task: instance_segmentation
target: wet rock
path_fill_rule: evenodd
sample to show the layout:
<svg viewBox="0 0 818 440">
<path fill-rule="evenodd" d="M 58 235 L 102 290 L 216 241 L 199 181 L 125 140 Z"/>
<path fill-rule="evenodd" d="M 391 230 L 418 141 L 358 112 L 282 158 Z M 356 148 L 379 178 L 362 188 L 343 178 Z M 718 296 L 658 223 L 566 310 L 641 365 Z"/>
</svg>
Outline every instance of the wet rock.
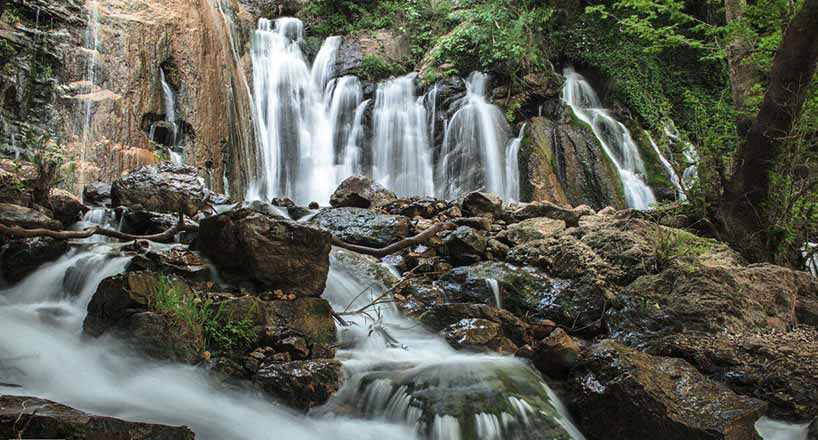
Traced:
<svg viewBox="0 0 818 440">
<path fill-rule="evenodd" d="M 544 374 L 550 377 L 565 377 L 568 372 L 576 365 L 579 358 L 580 352 L 579 348 L 575 341 L 561 328 L 555 328 L 548 336 L 538 342 L 533 348 L 534 351 L 531 357 L 532 362 L 535 367 Z"/>
<path fill-rule="evenodd" d="M 460 226 L 445 237 L 444 242 L 445 249 L 447 254 L 454 265 L 466 265 L 476 263 L 483 259 L 488 243 L 486 237 L 478 231 L 468 226 Z"/>
<path fill-rule="evenodd" d="M 50 190 L 49 201 L 49 206 L 55 218 L 61 222 L 63 226 L 67 227 L 80 220 L 82 216 L 88 209 L 77 197 L 67 191 L 55 188 Z"/>
<path fill-rule="evenodd" d="M 69 242 L 46 237 L 36 237 L 10 240 L 3 245 L 0 251 L 0 266 L 4 280 L 11 283 L 17 283 L 44 264 L 54 261 L 69 251 Z"/>
<path fill-rule="evenodd" d="M 410 218 L 419 217 L 430 219 L 445 211 L 449 206 L 448 202 L 430 197 L 413 197 L 406 199 L 400 199 L 385 206 L 385 209 L 391 214 L 398 215 L 402 215 Z"/>
<path fill-rule="evenodd" d="M 134 440 L 194 440 L 194 434 L 186 427 L 173 427 L 164 425 L 132 422 L 110 417 L 92 415 L 51 401 L 34 397 L 2 395 L 0 399 L 0 437 L 5 438 L 45 438 L 123 439 Z"/>
<path fill-rule="evenodd" d="M 452 347 L 459 349 L 463 349 L 475 351 L 489 351 L 507 354 L 513 354 L 519 349 L 516 345 L 502 334 L 501 324 L 483 319 L 472 319 L 463 319 L 450 325 L 441 332 Z"/>
<path fill-rule="evenodd" d="M 818 369 L 818 329 L 808 326 L 801 326 L 788 330 L 764 330 L 710 334 L 694 333 L 683 333 L 661 338 L 650 345 L 651 353 L 685 359 L 709 377 L 725 384 L 737 393 L 765 400 L 770 405 L 766 415 L 771 417 L 803 420 L 813 416 L 818 410 L 818 378 L 815 374 Z"/>
<path fill-rule="evenodd" d="M 483 262 L 470 266 L 455 268 L 441 277 L 436 284 L 442 289 L 447 300 L 452 302 L 480 303 L 500 306 L 520 317 L 553 319 L 551 309 L 555 307 L 553 303 L 559 299 L 566 283 L 562 280 L 553 279 L 534 268 L 517 266 L 499 262 Z"/>
<path fill-rule="evenodd" d="M 524 204 L 511 213 L 514 218 L 520 221 L 541 217 L 545 217 L 554 220 L 562 220 L 567 226 L 572 227 L 578 226 L 580 217 L 589 214 L 586 210 L 577 211 L 572 209 L 563 207 L 547 201 L 538 201 Z M 593 210 L 589 213 L 593 215 Z"/>
<path fill-rule="evenodd" d="M 106 332 L 126 342 L 129 347 L 153 359 L 193 364 L 200 360 L 204 347 L 204 335 L 201 326 L 183 321 L 174 316 L 152 312 L 143 312 L 133 314 L 116 323 Z"/>
<path fill-rule="evenodd" d="M 119 215 L 119 228 L 121 232 L 136 235 L 150 235 L 162 233 L 178 224 L 179 220 L 178 214 L 161 213 L 146 210 L 139 207 L 135 209 L 122 209 Z M 196 223 L 186 216 L 184 219 L 186 225 L 195 225 Z"/>
<path fill-rule="evenodd" d="M 335 208 L 346 207 L 369 208 L 379 208 L 397 200 L 395 194 L 376 183 L 371 178 L 364 176 L 351 176 L 343 181 L 338 187 L 332 195 L 330 199 L 330 205 Z"/>
<path fill-rule="evenodd" d="M 200 181 L 195 168 L 166 162 L 142 167 L 117 180 L 112 184 L 111 195 L 114 206 L 131 206 L 140 205 L 146 210 L 173 214 L 183 212 L 190 217 L 209 206 L 211 194 Z"/>
<path fill-rule="evenodd" d="M 361 208 L 323 209 L 310 221 L 325 230 L 329 231 L 338 238 L 349 243 L 380 248 L 411 235 L 411 224 L 407 217 L 401 216 L 380 214 Z"/>
<path fill-rule="evenodd" d="M 486 217 L 492 219 L 500 219 L 503 215 L 503 200 L 496 194 L 475 191 L 467 194 L 463 199 L 461 209 L 465 215 L 479 217 Z"/>
<path fill-rule="evenodd" d="M 314 351 L 317 346 L 333 344 L 335 340 L 335 325 L 332 315 L 332 308 L 326 300 L 318 298 L 298 298 L 292 301 L 288 300 L 277 300 L 267 301 L 252 295 L 247 295 L 225 300 L 213 306 L 219 311 L 218 318 L 224 322 L 231 321 L 248 320 L 261 330 L 259 335 L 261 345 L 276 346 L 280 344 L 293 345 L 296 341 L 283 342 L 288 338 L 295 337 L 303 339 L 309 350 Z"/>
<path fill-rule="evenodd" d="M 96 337 L 100 336 L 117 323 L 133 314 L 148 311 L 162 282 L 161 275 L 148 272 L 129 272 L 106 278 L 100 283 L 88 306 L 88 313 L 83 324 L 84 333 Z M 173 279 L 170 283 L 169 288 L 178 289 L 182 296 L 193 294 L 190 288 L 183 282 Z"/>
<path fill-rule="evenodd" d="M 16 226 L 28 229 L 36 229 L 41 228 L 45 229 L 58 230 L 62 230 L 62 224 L 48 215 L 40 211 L 22 206 L 8 203 L 0 203 L 0 223 L 10 226 Z"/>
<path fill-rule="evenodd" d="M 808 429 L 807 436 L 807 440 L 818 440 L 818 417 L 816 417 L 816 418 L 810 425 Z"/>
<path fill-rule="evenodd" d="M 581 362 L 581 371 L 573 382 L 572 408 L 581 431 L 591 439 L 631 440 L 641 438 L 657 438 L 673 440 L 714 439 L 759 439 L 753 424 L 764 412 L 766 405 L 759 400 L 737 395 L 724 386 L 710 380 L 683 360 L 651 356 L 622 346 L 612 341 L 603 341 L 593 346 Z"/>
<path fill-rule="evenodd" d="M 507 239 L 514 244 L 521 244 L 527 242 L 546 239 L 552 237 L 565 229 L 566 223 L 561 220 L 554 220 L 544 217 L 536 217 L 509 226 L 507 232 Z"/>
<path fill-rule="evenodd" d="M 211 277 L 210 268 L 202 259 L 187 246 L 175 244 L 171 245 L 162 245 L 146 241 L 140 241 L 138 245 L 127 249 L 137 252 L 131 259 L 126 269 L 130 271 L 142 271 L 157 272 L 174 275 L 191 282 L 209 281 Z"/>
<path fill-rule="evenodd" d="M 111 185 L 99 182 L 87 184 L 83 189 L 82 198 L 83 203 L 91 206 L 108 207 L 112 206 L 111 195 Z"/>
<path fill-rule="evenodd" d="M 343 382 L 343 369 L 341 363 L 335 360 L 309 360 L 278 363 L 279 362 L 271 362 L 261 365 L 252 378 L 254 384 L 275 399 L 291 407 L 305 411 L 323 404 L 340 388 Z"/>
<path fill-rule="evenodd" d="M 214 263 L 223 275 L 251 281 L 257 288 L 273 290 L 279 289 L 302 296 L 320 296 L 324 289 L 329 267 L 329 256 L 332 235 L 319 229 L 291 221 L 276 219 L 244 207 L 201 220 L 198 243 L 200 251 Z"/>
<path fill-rule="evenodd" d="M 462 217 L 460 218 L 456 218 L 451 220 L 451 224 L 452 223 L 458 226 L 465 226 L 470 227 L 477 230 L 484 231 L 490 231 L 492 226 L 491 220 L 487 218 L 481 217 Z"/>
<path fill-rule="evenodd" d="M 496 324 L 496 326 L 485 326 L 490 330 L 485 333 L 490 336 L 489 340 L 500 338 L 508 339 L 511 343 L 521 346 L 527 342 L 528 325 L 508 311 L 483 304 L 465 304 L 448 303 L 433 306 L 418 319 L 427 328 L 435 332 L 443 332 L 447 334 L 453 331 L 457 331 L 462 334 L 468 334 L 468 324 L 476 322 L 482 323 L 489 322 Z M 481 332 L 474 332 L 475 335 Z"/>
</svg>

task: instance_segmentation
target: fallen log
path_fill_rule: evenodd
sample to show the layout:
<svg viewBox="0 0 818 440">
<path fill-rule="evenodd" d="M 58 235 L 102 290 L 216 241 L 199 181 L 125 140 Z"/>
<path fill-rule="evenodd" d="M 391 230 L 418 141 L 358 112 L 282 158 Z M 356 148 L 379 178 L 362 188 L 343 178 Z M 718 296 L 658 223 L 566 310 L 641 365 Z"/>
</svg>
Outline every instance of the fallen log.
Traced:
<svg viewBox="0 0 818 440">
<path fill-rule="evenodd" d="M 375 248 L 347 243 L 333 235 L 332 244 L 341 248 L 354 252 L 381 258 L 395 253 L 408 247 L 424 243 L 441 231 L 455 229 L 457 225 L 447 223 L 438 223 L 434 225 L 414 236 L 408 237 L 383 248 Z"/>
</svg>

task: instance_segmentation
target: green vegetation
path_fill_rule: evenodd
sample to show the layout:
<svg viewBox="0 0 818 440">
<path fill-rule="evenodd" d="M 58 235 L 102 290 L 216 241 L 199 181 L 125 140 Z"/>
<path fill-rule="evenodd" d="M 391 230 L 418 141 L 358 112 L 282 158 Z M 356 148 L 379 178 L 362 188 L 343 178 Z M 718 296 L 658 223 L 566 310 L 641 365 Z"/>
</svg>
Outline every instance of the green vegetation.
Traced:
<svg viewBox="0 0 818 440">
<path fill-rule="evenodd" d="M 367 55 L 362 60 L 362 65 L 352 73 L 366 80 L 375 81 L 387 78 L 391 76 L 396 76 L 406 72 L 406 68 L 397 64 L 391 63 L 379 56 L 375 55 Z"/>
<path fill-rule="evenodd" d="M 225 318 L 221 305 L 214 304 L 213 300 L 209 298 L 203 299 L 174 278 L 162 275 L 157 280 L 152 301 L 149 305 L 152 310 L 170 316 L 178 323 L 191 329 L 202 328 L 204 335 L 204 345 L 202 349 L 211 348 L 224 352 L 231 352 L 248 349 L 257 338 L 257 330 L 252 322 L 246 319 Z"/>
</svg>

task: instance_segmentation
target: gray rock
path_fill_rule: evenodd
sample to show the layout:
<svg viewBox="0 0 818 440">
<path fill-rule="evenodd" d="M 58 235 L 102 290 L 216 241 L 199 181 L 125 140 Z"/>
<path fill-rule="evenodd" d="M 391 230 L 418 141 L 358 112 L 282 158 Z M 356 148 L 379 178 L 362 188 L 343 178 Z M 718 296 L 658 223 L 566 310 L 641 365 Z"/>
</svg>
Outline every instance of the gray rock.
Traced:
<svg viewBox="0 0 818 440">
<path fill-rule="evenodd" d="M 248 281 L 263 290 L 281 290 L 301 296 L 320 296 L 324 290 L 329 266 L 329 256 L 332 238 L 330 234 L 317 228 L 287 220 L 280 220 L 246 208 L 241 208 L 201 220 L 198 244 L 200 251 L 211 260 L 224 275 Z"/>
<path fill-rule="evenodd" d="M 376 183 L 371 178 L 364 176 L 351 176 L 343 181 L 331 196 L 330 201 L 331 206 L 337 208 L 344 207 L 371 208 L 379 208 L 397 200 L 395 194 Z"/>
<path fill-rule="evenodd" d="M 69 248 L 68 242 L 47 237 L 36 237 L 10 240 L 3 246 L 0 252 L 0 266 L 4 280 L 16 284 L 43 264 L 57 260 L 61 256 L 68 252 Z"/>
<path fill-rule="evenodd" d="M 478 217 L 487 217 L 491 219 L 500 219 L 503 215 L 503 201 L 498 195 L 490 193 L 476 191 L 467 194 L 464 198 L 462 204 L 463 214 Z"/>
<path fill-rule="evenodd" d="M 91 206 L 99 206 L 108 207 L 112 205 L 111 196 L 111 185 L 99 182 L 86 185 L 83 190 L 82 197 L 83 204 L 84 203 Z"/>
<path fill-rule="evenodd" d="M 484 257 L 488 242 L 485 236 L 477 230 L 467 226 L 460 226 L 445 237 L 444 244 L 447 254 L 454 265 L 469 265 L 480 261 Z"/>
<path fill-rule="evenodd" d="M 27 396 L 0 395 L 0 438 L 18 438 L 24 426 L 25 438 L 69 438 L 102 439 L 155 440 L 194 440 L 194 434 L 186 427 L 173 427 L 164 425 L 132 422 L 110 417 L 92 415 L 48 400 Z"/>
<path fill-rule="evenodd" d="M 28 229 L 36 229 L 40 228 L 45 229 L 58 230 L 62 230 L 62 223 L 52 218 L 48 215 L 40 211 L 22 206 L 8 203 L 0 203 L 0 223 L 10 226 L 16 226 Z"/>
<path fill-rule="evenodd" d="M 380 248 L 411 235 L 411 225 L 408 217 L 380 214 L 361 208 L 348 207 L 335 209 L 324 209 L 314 216 L 311 222 L 330 232 L 336 237 L 349 243 Z"/>
<path fill-rule="evenodd" d="M 166 162 L 161 163 L 142 167 L 115 181 L 112 185 L 111 194 L 113 205 L 130 207 L 140 205 L 146 210 L 173 214 L 181 211 L 187 215 L 192 216 L 210 205 L 211 192 L 200 182 L 195 168 Z"/>
<path fill-rule="evenodd" d="M 306 411 L 323 404 L 342 386 L 344 377 L 341 363 L 336 360 L 309 360 L 305 361 L 279 362 L 270 362 L 262 364 L 252 379 L 254 384 L 276 400 L 294 408 Z"/>
</svg>

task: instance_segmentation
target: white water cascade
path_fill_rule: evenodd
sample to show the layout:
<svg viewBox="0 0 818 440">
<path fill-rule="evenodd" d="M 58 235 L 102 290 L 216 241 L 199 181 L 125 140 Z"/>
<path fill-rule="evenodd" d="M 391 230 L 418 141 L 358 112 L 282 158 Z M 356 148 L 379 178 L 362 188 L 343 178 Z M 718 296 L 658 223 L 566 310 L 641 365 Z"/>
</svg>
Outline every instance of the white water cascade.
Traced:
<svg viewBox="0 0 818 440">
<path fill-rule="evenodd" d="M 84 46 L 88 53 L 86 72 L 86 79 L 89 89 L 88 93 L 89 95 L 85 97 L 83 118 L 81 130 L 81 152 L 80 159 L 84 164 L 88 159 L 88 154 L 94 141 L 94 137 L 92 121 L 93 111 L 93 100 L 90 95 L 94 92 L 96 87 L 97 65 L 97 60 L 99 44 L 99 5 L 97 0 L 87 0 L 85 5 L 89 15 L 87 28 L 85 32 L 85 37 Z M 79 185 L 85 185 L 85 166 L 79 166 Z"/>
<path fill-rule="evenodd" d="M 504 148 L 511 137 L 511 131 L 501 110 L 487 100 L 487 89 L 488 77 L 480 72 L 472 72 L 466 83 L 467 92 L 448 125 L 437 171 L 437 196 L 448 199 L 455 198 L 469 191 L 480 189 L 502 195 L 507 194 L 505 168 L 506 168 Z"/>
<path fill-rule="evenodd" d="M 603 106 L 597 95 L 589 83 L 570 67 L 566 67 L 563 73 L 565 80 L 563 91 L 563 99 L 571 108 L 576 116 L 591 127 L 606 154 L 618 172 L 623 186 L 627 207 L 644 210 L 649 208 L 657 202 L 651 188 L 644 182 L 645 168 L 636 144 L 627 128 L 621 123 L 613 118 L 609 112 Z"/>
<path fill-rule="evenodd" d="M 442 338 L 427 331 L 402 315 L 392 304 L 384 304 L 370 310 L 369 318 L 359 315 L 349 316 L 350 326 L 339 328 L 340 343 L 344 348 L 336 355 L 343 360 L 347 378 L 343 387 L 320 412 L 352 414 L 366 419 L 401 424 L 428 440 L 511 439 L 584 439 L 567 416 L 558 400 L 541 378 L 526 362 L 510 356 L 477 354 L 456 351 Z M 357 257 L 336 248 L 331 255 L 330 273 L 324 295 L 338 312 L 362 307 L 381 295 L 386 288 L 380 280 L 389 277 L 389 268 L 368 257 Z"/>
<path fill-rule="evenodd" d="M 333 141 L 334 160 L 336 180 L 335 185 L 348 176 L 362 173 L 362 118 L 367 105 L 363 103 L 363 92 L 359 78 L 352 76 L 345 76 L 331 81 L 326 85 L 325 99 L 329 100 L 329 120 Z"/>
<path fill-rule="evenodd" d="M 82 325 L 87 305 L 101 280 L 124 270 L 129 258 L 119 257 L 114 246 L 98 245 L 85 251 L 75 252 L 40 269 L 12 289 L 0 291 L 0 358 L 8 359 L 0 381 L 17 384 L 19 388 L 0 387 L 0 394 L 29 395 L 50 399 L 88 412 L 139 421 L 189 426 L 196 434 L 196 439 L 211 440 L 233 439 L 242 440 L 281 438 L 296 440 L 316 440 L 330 438 L 356 440 L 413 439 L 411 432 L 405 428 L 387 423 L 339 418 L 330 420 L 309 419 L 245 393 L 231 392 L 211 384 L 206 371 L 190 366 L 156 363 L 142 358 L 111 338 L 90 340 L 82 336 Z"/>
<path fill-rule="evenodd" d="M 270 199 L 274 197 L 288 197 L 300 203 L 308 203 L 312 201 L 326 202 L 332 190 L 331 186 L 336 180 L 334 174 L 332 133 L 323 101 L 322 92 L 313 77 L 300 47 L 303 41 L 303 22 L 293 18 L 280 18 L 274 21 L 260 18 L 258 28 L 252 36 L 251 53 L 253 67 L 256 131 L 258 142 L 257 155 L 258 177 L 248 192 L 248 199 Z M 322 81 L 327 76 L 323 73 L 315 75 Z M 321 69 L 334 63 L 326 63 Z"/>
<path fill-rule="evenodd" d="M 686 188 L 690 188 L 695 184 L 698 177 L 698 171 L 697 166 L 699 158 L 695 146 L 691 143 L 682 139 L 680 133 L 672 120 L 666 123 L 664 127 L 664 132 L 671 146 L 681 150 L 685 161 L 688 164 L 682 174 L 681 180 Z"/>
<path fill-rule="evenodd" d="M 389 80 L 378 85 L 374 111 L 374 126 L 373 149 L 374 160 L 373 177 L 377 182 L 395 192 L 398 196 L 433 195 L 435 191 L 432 163 L 431 142 L 427 125 L 427 113 L 422 98 L 418 99 L 415 92 L 416 73 Z"/>
<path fill-rule="evenodd" d="M 520 201 L 520 184 L 519 153 L 527 124 L 523 124 L 517 137 L 508 142 L 505 153 L 505 175 L 506 181 L 505 185 L 504 200 L 508 202 L 513 202 Z"/>
<path fill-rule="evenodd" d="M 686 200 L 686 195 L 684 189 L 681 184 L 681 180 L 670 162 L 665 158 L 658 145 L 650 134 L 646 131 L 649 140 L 667 175 L 677 192 L 677 199 L 681 201 Z"/>
<path fill-rule="evenodd" d="M 178 143 L 178 129 L 176 111 L 176 94 L 173 89 L 167 81 L 164 69 L 160 67 L 160 79 L 163 95 L 162 101 L 165 114 L 165 119 L 170 125 L 172 140 L 172 144 L 169 148 L 170 157 L 172 162 L 180 165 L 184 162 L 181 154 L 174 150 Z M 150 140 L 154 140 L 152 135 Z M 152 128 L 151 133 L 154 133 Z"/>
</svg>

